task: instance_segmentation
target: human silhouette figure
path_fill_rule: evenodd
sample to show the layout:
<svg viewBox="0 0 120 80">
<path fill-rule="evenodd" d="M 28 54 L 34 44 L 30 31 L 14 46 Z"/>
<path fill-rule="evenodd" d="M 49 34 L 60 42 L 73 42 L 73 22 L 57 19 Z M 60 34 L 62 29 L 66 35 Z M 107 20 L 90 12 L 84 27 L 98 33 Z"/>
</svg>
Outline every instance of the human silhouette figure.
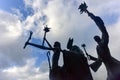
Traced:
<svg viewBox="0 0 120 80">
<path fill-rule="evenodd" d="M 54 48 L 56 48 L 52 51 L 54 52 L 52 60 L 53 65 L 52 63 L 52 68 L 54 68 L 58 67 L 58 61 L 59 59 L 61 46 L 59 42 L 55 42 L 54 44 Z"/>
<path fill-rule="evenodd" d="M 64 63 L 63 67 L 66 72 L 65 78 L 67 78 L 64 80 L 93 80 L 89 67 L 87 60 L 87 59 L 84 55 L 83 51 L 77 46 L 76 45 L 72 45 L 73 41 L 73 39 L 69 39 L 67 48 L 70 50 L 63 50 L 63 59 Z"/>
<path fill-rule="evenodd" d="M 93 19 L 100 30 L 102 34 L 102 35 L 101 39 L 99 36 L 95 36 L 94 39 L 97 43 L 98 44 L 96 48 L 97 52 L 97 53 L 102 60 L 105 65 L 107 70 L 107 74 L 108 76 L 107 80 L 119 80 L 120 78 L 120 62 L 111 56 L 110 51 L 108 46 L 109 40 L 109 36 L 107 31 L 104 25 L 104 23 L 100 17 L 95 16 L 91 13 L 87 11 L 89 17 L 90 15 L 91 19 Z"/>
<path fill-rule="evenodd" d="M 97 53 L 99 57 L 105 65 L 105 66 L 107 70 L 107 80 L 120 80 L 120 62 L 111 56 L 110 51 L 108 46 L 109 40 L 109 36 L 104 24 L 103 20 L 98 16 L 96 16 L 87 10 L 87 8 L 82 11 L 85 12 L 86 12 L 90 18 L 94 21 L 101 32 L 102 34 L 101 39 L 98 35 L 94 36 L 94 39 L 97 43 L 97 48 L 96 46 Z"/>
<path fill-rule="evenodd" d="M 50 75 L 49 73 L 50 79 L 51 80 L 63 80 L 64 76 L 63 78 L 62 67 L 59 66 L 58 63 L 60 55 L 61 50 L 61 46 L 60 42 L 56 41 L 54 44 L 54 50 L 53 51 L 54 53 L 52 57 L 52 69 L 50 71 Z"/>
</svg>

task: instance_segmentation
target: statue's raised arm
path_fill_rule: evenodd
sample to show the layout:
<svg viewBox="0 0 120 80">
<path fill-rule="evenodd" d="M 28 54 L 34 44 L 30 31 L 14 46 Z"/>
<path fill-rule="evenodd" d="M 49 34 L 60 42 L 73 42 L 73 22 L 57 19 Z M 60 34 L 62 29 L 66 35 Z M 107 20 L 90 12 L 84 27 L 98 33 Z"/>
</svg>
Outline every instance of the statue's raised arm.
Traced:
<svg viewBox="0 0 120 80">
<path fill-rule="evenodd" d="M 84 1 L 84 4 L 81 4 L 78 9 L 80 9 L 80 12 L 83 13 L 83 12 L 87 13 L 89 17 L 93 20 L 94 20 L 94 21 L 102 33 L 102 39 L 101 37 L 102 42 L 101 40 L 102 43 L 107 45 L 109 41 L 109 36 L 104 24 L 103 20 L 98 16 L 96 16 L 92 13 L 87 10 L 87 6 L 88 7 Z M 99 37 L 97 36 L 94 37 L 97 41 Z"/>
<path fill-rule="evenodd" d="M 87 9 L 88 5 L 87 7 L 86 3 L 82 4 L 81 4 L 79 8 L 81 13 L 85 12 L 86 13 L 87 13 L 90 18 L 94 21 L 101 32 L 102 33 L 102 37 L 100 38 L 99 36 L 95 36 L 94 38 L 97 43 L 96 50 L 98 55 L 98 59 L 103 62 L 106 68 L 107 72 L 107 79 L 105 80 L 120 80 L 120 61 L 119 61 L 112 56 L 111 55 L 108 45 L 109 40 L 109 36 L 104 24 L 103 20 L 99 17 L 94 15 L 94 14 L 88 11 Z M 95 66 L 97 62 L 94 63 L 90 65 L 94 70 L 95 72 L 97 69 L 97 67 Z"/>
</svg>

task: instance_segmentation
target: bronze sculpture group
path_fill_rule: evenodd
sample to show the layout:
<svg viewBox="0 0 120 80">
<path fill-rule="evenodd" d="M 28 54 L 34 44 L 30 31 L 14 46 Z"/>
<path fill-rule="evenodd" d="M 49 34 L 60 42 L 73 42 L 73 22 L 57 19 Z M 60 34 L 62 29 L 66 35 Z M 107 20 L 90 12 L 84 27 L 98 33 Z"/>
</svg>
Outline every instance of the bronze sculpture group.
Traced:
<svg viewBox="0 0 120 80">
<path fill-rule="evenodd" d="M 98 16 L 96 16 L 92 13 L 87 10 L 88 5 L 87 7 L 86 3 L 84 3 L 80 5 L 78 9 L 80 9 L 80 13 L 87 13 L 90 18 L 94 21 L 101 32 L 102 33 L 101 37 L 97 36 L 98 35 L 94 36 L 94 39 L 97 43 L 96 51 L 97 51 L 98 58 L 96 58 L 88 54 L 85 48 L 85 44 L 82 45 L 83 48 L 86 54 L 86 56 L 85 56 L 83 51 L 76 45 L 73 45 L 73 39 L 69 38 L 67 45 L 67 50 L 63 50 L 62 51 L 60 42 L 56 41 L 52 47 L 48 41 L 47 41 L 46 37 L 46 33 L 49 32 L 49 28 L 47 26 L 44 28 L 45 34 L 43 40 L 43 44 L 41 45 L 36 44 L 32 43 L 29 42 L 30 38 L 31 40 L 32 32 L 30 32 L 30 36 L 26 43 L 25 44 L 24 49 L 27 45 L 31 45 L 37 47 L 41 49 L 48 50 L 52 50 L 54 54 L 53 55 L 52 60 L 52 64 L 51 66 L 49 61 L 49 64 L 50 68 L 49 79 L 52 80 L 93 80 L 93 78 L 91 74 L 90 68 L 94 71 L 96 72 L 98 70 L 102 63 L 104 63 L 105 66 L 107 71 L 107 80 L 120 80 L 120 62 L 111 56 L 111 54 L 108 46 L 109 40 L 109 35 L 104 24 L 103 20 Z M 58 61 L 61 53 L 63 54 L 63 65 L 62 67 L 58 65 Z M 88 58 L 94 61 L 93 63 L 89 65 L 87 60 Z M 45 41 L 47 43 L 49 47 L 44 46 Z M 50 60 L 48 56 L 48 61 Z"/>
</svg>

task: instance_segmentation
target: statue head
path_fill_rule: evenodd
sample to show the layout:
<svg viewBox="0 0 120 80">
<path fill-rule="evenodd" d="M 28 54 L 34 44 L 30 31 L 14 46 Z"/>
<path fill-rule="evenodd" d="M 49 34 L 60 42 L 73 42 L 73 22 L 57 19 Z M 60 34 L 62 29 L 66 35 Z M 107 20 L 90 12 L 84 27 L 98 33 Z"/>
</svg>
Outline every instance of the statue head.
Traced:
<svg viewBox="0 0 120 80">
<path fill-rule="evenodd" d="M 96 35 L 95 37 L 94 35 L 94 39 L 97 43 L 101 42 L 101 38 L 100 37 Z"/>
<path fill-rule="evenodd" d="M 54 48 L 55 47 L 61 48 L 61 46 L 60 42 L 56 41 L 54 44 Z"/>
<path fill-rule="evenodd" d="M 76 53 L 79 54 L 83 54 L 83 52 L 77 45 L 73 45 L 71 49 L 71 51 Z"/>
<path fill-rule="evenodd" d="M 78 54 L 83 54 L 83 52 L 77 45 L 73 45 L 73 38 L 69 38 L 67 45 L 67 49 L 69 49 L 69 50 Z"/>
</svg>

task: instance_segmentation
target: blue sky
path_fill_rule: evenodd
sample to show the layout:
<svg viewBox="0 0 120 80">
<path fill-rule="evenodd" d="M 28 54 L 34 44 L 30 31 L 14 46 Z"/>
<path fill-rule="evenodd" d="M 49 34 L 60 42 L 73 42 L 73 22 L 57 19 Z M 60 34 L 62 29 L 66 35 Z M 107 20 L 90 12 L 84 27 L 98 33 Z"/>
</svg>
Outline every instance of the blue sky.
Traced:
<svg viewBox="0 0 120 80">
<path fill-rule="evenodd" d="M 30 12 L 32 11 L 32 8 L 27 7 L 26 9 L 25 6 L 25 5 L 23 0 L 1 0 L 0 3 L 0 9 L 10 13 L 13 13 L 14 15 L 14 13 L 13 9 L 17 9 L 20 10 L 20 13 L 23 14 L 23 18 L 25 19 L 25 18 L 33 13 L 34 12 Z M 30 56 L 32 53 L 32 57 L 37 57 L 36 64 L 36 66 L 39 66 L 42 61 L 45 60 L 46 60 L 46 56 L 45 51 L 38 49 L 37 49 L 33 47 L 30 48 L 33 48 L 31 53 Z M 30 41 L 37 44 L 41 44 L 42 41 L 40 39 L 36 39 L 34 38 Z M 44 19 L 44 16 L 43 17 Z"/>
<path fill-rule="evenodd" d="M 18 9 L 23 16 L 23 20 L 24 19 L 29 15 L 32 15 L 34 13 L 32 9 L 32 8 L 27 7 L 26 9 L 25 6 L 25 5 L 23 0 L 1 0 L 0 3 L 0 9 L 1 9 L 8 12 L 13 13 L 14 13 L 13 9 Z"/>
<path fill-rule="evenodd" d="M 3 10 L 11 12 L 11 8 L 20 8 L 24 6 L 23 0 L 1 0 L 0 3 L 0 9 L 4 9 Z"/>
<path fill-rule="evenodd" d="M 93 39 L 93 36 L 97 34 L 97 35 L 101 35 L 100 31 L 98 29 L 93 21 L 85 14 L 80 14 L 78 10 L 78 8 L 79 4 L 83 2 L 83 0 L 34 0 L 0 0 L 0 37 L 1 35 L 0 44 L 0 76 L 1 74 L 0 80 L 48 80 L 48 64 L 46 55 L 46 51 L 31 46 L 27 46 L 26 49 L 23 49 L 24 44 L 28 38 L 29 36 L 29 31 L 33 31 L 31 42 L 38 44 L 42 44 L 42 40 L 44 33 L 43 29 L 45 24 L 47 24 L 51 29 L 51 31 L 47 34 L 47 38 L 50 43 L 52 44 L 56 41 L 60 41 L 62 46 L 62 49 L 66 49 L 66 44 L 68 40 L 69 36 L 70 37 L 74 38 L 74 44 L 81 46 L 82 43 L 86 43 L 88 52 L 90 54 L 97 57 L 96 51 L 95 48 L 96 44 Z M 119 48 L 120 46 L 118 43 L 120 43 L 120 26 L 119 28 L 120 22 L 120 10 L 119 5 L 120 1 L 119 0 L 113 1 L 108 0 L 104 0 L 104 2 L 100 1 L 92 0 L 85 0 L 88 6 L 88 10 L 99 16 L 104 20 L 107 30 L 109 33 L 110 37 L 110 41 L 109 45 L 111 52 L 113 56 L 114 57 L 120 60 Z M 106 78 L 106 71 L 104 66 L 103 64 L 97 73 L 94 73 L 92 70 L 92 74 L 95 80 L 105 80 Z M 63 64 L 62 59 L 62 54 L 59 61 L 60 66 L 61 65 Z"/>
</svg>

